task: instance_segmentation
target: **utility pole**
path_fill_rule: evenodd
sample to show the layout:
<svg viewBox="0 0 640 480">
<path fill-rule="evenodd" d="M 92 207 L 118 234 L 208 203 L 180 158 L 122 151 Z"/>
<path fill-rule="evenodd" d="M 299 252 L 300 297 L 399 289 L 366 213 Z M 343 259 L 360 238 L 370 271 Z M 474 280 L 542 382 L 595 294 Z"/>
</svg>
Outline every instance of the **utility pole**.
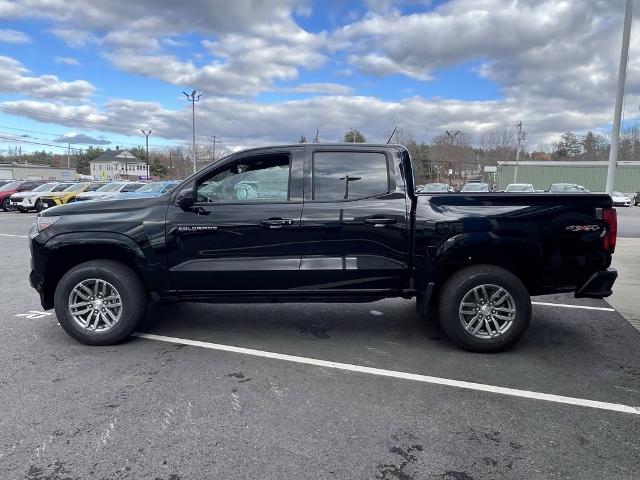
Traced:
<svg viewBox="0 0 640 480">
<path fill-rule="evenodd" d="M 459 135 L 460 131 L 458 130 L 453 133 L 452 133 L 448 130 L 446 130 L 446 135 L 448 136 L 450 144 L 449 155 L 448 153 L 449 161 L 449 173 L 448 178 L 449 176 L 449 186 L 451 186 L 451 182 L 452 164 L 453 148 L 455 139 Z"/>
<path fill-rule="evenodd" d="M 150 169 L 149 158 L 148 137 L 151 135 L 152 131 L 148 129 L 148 132 L 144 130 L 140 130 L 145 137 L 146 143 L 146 159 L 147 179 L 150 179 Z"/>
<path fill-rule="evenodd" d="M 521 144 L 526 138 L 526 134 L 523 130 L 521 121 L 519 121 L 517 125 L 517 142 L 516 155 L 514 171 L 513 183 L 517 183 L 518 169 L 519 160 L 520 156 Z"/>
<path fill-rule="evenodd" d="M 203 94 L 202 93 L 198 94 L 196 90 L 193 90 L 191 94 L 187 94 L 186 92 L 182 92 L 192 104 L 192 144 L 193 166 L 193 173 L 195 174 L 197 171 L 196 148 L 195 137 L 195 104 L 200 98 Z"/>
<path fill-rule="evenodd" d="M 71 150 L 70 143 L 70 139 L 68 142 L 67 160 L 67 168 L 70 168 L 70 148 Z"/>
<path fill-rule="evenodd" d="M 619 145 L 620 132 L 623 102 L 625 86 L 630 38 L 633 12 L 633 0 L 627 0 L 625 12 L 622 43 L 619 69 L 616 99 L 614 111 L 614 120 L 607 174 L 606 189 L 606 193 L 611 195 L 614 189 Z"/>
<path fill-rule="evenodd" d="M 217 135 L 212 135 L 214 136 L 210 137 L 212 144 L 212 150 L 211 159 L 211 163 L 214 163 L 215 161 L 215 151 Z"/>
<path fill-rule="evenodd" d="M 319 129 L 317 129 L 315 139 L 314 137 L 313 143 L 319 143 Z"/>
<path fill-rule="evenodd" d="M 169 179 L 171 180 L 173 179 L 172 168 L 172 151 L 170 148 L 169 153 Z"/>
</svg>

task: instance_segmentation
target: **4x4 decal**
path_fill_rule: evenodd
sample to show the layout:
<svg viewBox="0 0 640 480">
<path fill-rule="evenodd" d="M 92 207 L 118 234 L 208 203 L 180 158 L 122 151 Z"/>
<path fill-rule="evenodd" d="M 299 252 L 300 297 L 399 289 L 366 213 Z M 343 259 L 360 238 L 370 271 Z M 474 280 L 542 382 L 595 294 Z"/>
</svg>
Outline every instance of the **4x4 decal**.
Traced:
<svg viewBox="0 0 640 480">
<path fill-rule="evenodd" d="M 597 231 L 601 229 L 601 226 L 597 225 L 571 225 L 566 227 L 566 230 L 574 232 L 589 231 Z"/>
</svg>

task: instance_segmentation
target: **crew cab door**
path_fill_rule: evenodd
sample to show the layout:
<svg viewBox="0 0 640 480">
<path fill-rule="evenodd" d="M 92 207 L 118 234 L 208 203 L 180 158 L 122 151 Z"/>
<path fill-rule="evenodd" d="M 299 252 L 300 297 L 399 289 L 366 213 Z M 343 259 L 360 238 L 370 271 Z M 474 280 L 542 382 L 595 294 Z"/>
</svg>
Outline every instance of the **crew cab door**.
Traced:
<svg viewBox="0 0 640 480">
<path fill-rule="evenodd" d="M 367 146 L 342 150 L 338 147 L 308 146 L 305 161 L 305 199 L 301 222 L 303 243 L 300 276 L 305 289 L 326 292 L 400 290 L 407 277 L 410 245 L 407 205 L 403 179 L 395 162 L 394 150 Z"/>
<path fill-rule="evenodd" d="M 304 148 L 279 150 L 269 149 L 267 153 L 247 154 L 210 171 L 196 179 L 194 185 L 194 206 L 184 209 L 174 204 L 169 206 L 167 221 L 168 268 L 173 286 L 184 297 L 230 293 L 287 290 L 296 284 L 301 254 L 300 243 L 300 219 L 302 207 L 302 186 L 301 173 Z"/>
</svg>

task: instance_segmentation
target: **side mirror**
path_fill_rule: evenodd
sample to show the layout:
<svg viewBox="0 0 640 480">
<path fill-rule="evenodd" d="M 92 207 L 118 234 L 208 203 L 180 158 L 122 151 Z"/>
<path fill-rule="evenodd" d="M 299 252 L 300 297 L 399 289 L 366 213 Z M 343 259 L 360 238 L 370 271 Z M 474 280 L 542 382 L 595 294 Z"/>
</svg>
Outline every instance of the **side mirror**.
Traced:
<svg viewBox="0 0 640 480">
<path fill-rule="evenodd" d="M 191 186 L 183 189 L 177 194 L 176 201 L 177 206 L 184 210 L 190 210 L 195 203 L 194 194 L 194 190 Z"/>
</svg>

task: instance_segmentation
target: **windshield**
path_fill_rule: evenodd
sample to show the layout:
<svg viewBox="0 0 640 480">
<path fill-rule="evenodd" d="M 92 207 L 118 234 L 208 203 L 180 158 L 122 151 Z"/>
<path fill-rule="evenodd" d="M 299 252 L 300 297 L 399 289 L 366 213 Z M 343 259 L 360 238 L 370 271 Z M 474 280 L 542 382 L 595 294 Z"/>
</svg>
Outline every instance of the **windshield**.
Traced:
<svg viewBox="0 0 640 480">
<path fill-rule="evenodd" d="M 20 184 L 20 182 L 16 181 L 8 183 L 7 184 L 1 187 L 0 186 L 0 191 L 6 191 L 16 189 Z"/>
<path fill-rule="evenodd" d="M 448 186 L 444 184 L 437 183 L 433 183 L 431 184 L 427 184 L 422 188 L 421 192 L 448 192 Z"/>
<path fill-rule="evenodd" d="M 67 192 L 76 192 L 82 190 L 86 184 L 84 183 L 77 183 L 69 186 L 62 191 Z"/>
<path fill-rule="evenodd" d="M 157 193 L 161 192 L 166 188 L 172 184 L 160 183 L 149 183 L 151 184 L 147 184 L 136 190 L 136 192 L 141 193 Z"/>
<path fill-rule="evenodd" d="M 92 183 L 83 191 L 88 192 L 96 191 L 103 186 L 105 186 L 105 184 L 101 183 Z"/>
<path fill-rule="evenodd" d="M 466 184 L 462 187 L 461 192 L 488 192 L 488 185 L 483 183 L 469 183 L 471 184 Z"/>
<path fill-rule="evenodd" d="M 555 184 L 550 187 L 550 192 L 578 192 L 580 191 L 577 185 L 569 184 Z"/>
<path fill-rule="evenodd" d="M 95 191 L 102 192 L 113 192 L 118 191 L 126 184 L 120 183 L 111 183 L 102 186 Z"/>
<path fill-rule="evenodd" d="M 509 184 L 505 190 L 507 192 L 533 192 L 534 190 L 532 186 L 527 184 Z"/>
<path fill-rule="evenodd" d="M 58 192 L 63 191 L 70 186 L 68 185 L 70 184 L 58 184 L 50 191 L 54 192 Z"/>
<path fill-rule="evenodd" d="M 44 192 L 52 191 L 57 184 L 58 183 L 45 183 L 33 189 L 32 191 L 37 192 L 46 191 Z"/>
<path fill-rule="evenodd" d="M 612 196 L 619 197 L 623 197 L 626 196 L 622 193 L 617 191 L 614 191 L 612 195 Z"/>
</svg>

